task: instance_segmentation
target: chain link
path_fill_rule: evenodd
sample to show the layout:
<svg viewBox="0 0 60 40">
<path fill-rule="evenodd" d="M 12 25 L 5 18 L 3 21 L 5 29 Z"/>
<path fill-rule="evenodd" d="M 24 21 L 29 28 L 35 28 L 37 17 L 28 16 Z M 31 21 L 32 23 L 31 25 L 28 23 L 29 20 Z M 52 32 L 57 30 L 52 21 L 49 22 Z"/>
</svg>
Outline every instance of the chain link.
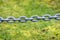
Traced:
<svg viewBox="0 0 60 40">
<path fill-rule="evenodd" d="M 15 22 L 16 21 L 24 23 L 25 22 L 29 21 L 36 22 L 40 20 L 48 21 L 52 19 L 60 20 L 60 14 L 56 14 L 53 16 L 52 16 L 48 14 L 41 16 L 36 15 L 34 16 L 30 16 L 32 17 L 28 18 L 25 16 L 21 16 L 18 18 L 16 18 L 12 16 L 8 16 L 8 17 L 4 19 L 5 18 L 0 17 L 0 22 L 1 22 L 5 21 L 10 23 L 11 22 Z"/>
<path fill-rule="evenodd" d="M 56 14 L 55 17 L 56 15 L 56 20 L 60 20 L 59 16 L 60 18 L 60 14 Z"/>
<path fill-rule="evenodd" d="M 43 15 L 43 20 L 47 21 L 50 20 L 51 16 L 52 15 L 47 14 L 45 15 Z"/>
</svg>

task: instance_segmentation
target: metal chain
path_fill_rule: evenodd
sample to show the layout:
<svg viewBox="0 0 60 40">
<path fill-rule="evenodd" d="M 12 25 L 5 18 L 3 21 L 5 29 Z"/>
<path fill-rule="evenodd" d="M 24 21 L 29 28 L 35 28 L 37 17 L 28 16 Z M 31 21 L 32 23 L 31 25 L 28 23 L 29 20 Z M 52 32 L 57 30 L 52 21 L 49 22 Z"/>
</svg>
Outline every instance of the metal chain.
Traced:
<svg viewBox="0 0 60 40">
<path fill-rule="evenodd" d="M 4 22 L 5 21 L 11 23 L 9 22 L 13 22 L 18 21 L 23 23 L 29 21 L 36 22 L 40 20 L 48 21 L 52 19 L 60 20 L 60 13 L 58 14 L 54 14 L 56 15 L 52 16 L 48 14 L 41 16 L 37 16 L 39 15 L 32 16 L 29 18 L 28 18 L 25 16 L 21 16 L 18 18 L 16 18 L 12 16 L 10 16 L 4 19 L 5 18 L 0 17 L 0 22 Z"/>
</svg>

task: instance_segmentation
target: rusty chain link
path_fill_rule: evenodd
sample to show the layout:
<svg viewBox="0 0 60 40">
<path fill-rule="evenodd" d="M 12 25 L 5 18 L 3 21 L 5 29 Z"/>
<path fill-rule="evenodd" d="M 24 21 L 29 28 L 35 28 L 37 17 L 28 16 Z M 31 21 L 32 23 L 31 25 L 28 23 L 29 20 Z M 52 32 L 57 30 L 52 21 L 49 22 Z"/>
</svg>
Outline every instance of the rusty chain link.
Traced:
<svg viewBox="0 0 60 40">
<path fill-rule="evenodd" d="M 16 18 L 12 16 L 10 16 L 4 19 L 5 18 L 0 17 L 0 22 L 6 21 L 7 22 L 13 22 L 18 21 L 23 23 L 29 21 L 36 22 L 40 20 L 48 21 L 52 19 L 60 20 L 60 13 L 58 14 L 54 14 L 56 15 L 52 16 L 48 14 L 41 16 L 37 16 L 39 15 L 32 16 L 29 18 L 28 18 L 25 16 L 21 16 L 18 18 Z"/>
</svg>

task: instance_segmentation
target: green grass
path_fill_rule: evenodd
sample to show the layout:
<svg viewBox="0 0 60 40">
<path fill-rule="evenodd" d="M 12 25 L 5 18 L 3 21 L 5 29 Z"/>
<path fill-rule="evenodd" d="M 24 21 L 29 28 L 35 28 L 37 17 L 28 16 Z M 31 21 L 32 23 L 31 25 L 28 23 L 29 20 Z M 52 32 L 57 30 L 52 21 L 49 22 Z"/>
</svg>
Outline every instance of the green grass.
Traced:
<svg viewBox="0 0 60 40">
<path fill-rule="evenodd" d="M 37 22 L 33 22 L 29 21 L 25 23 L 16 22 L 14 23 L 8 23 L 6 22 L 0 23 L 0 40 L 60 40 L 60 21 L 52 19 L 53 20 L 48 21 L 44 21 L 42 20 Z M 9 16 L 13 16 L 17 18 L 20 16 L 24 16 L 31 17 L 33 15 L 37 15 L 41 16 L 47 14 L 53 15 L 57 14 L 56 10 L 50 7 L 48 6 L 50 5 L 48 5 L 42 1 L 42 2 L 38 0 L 0 0 L 0 16 L 5 18 Z M 57 11 L 60 12 L 60 10 Z"/>
</svg>

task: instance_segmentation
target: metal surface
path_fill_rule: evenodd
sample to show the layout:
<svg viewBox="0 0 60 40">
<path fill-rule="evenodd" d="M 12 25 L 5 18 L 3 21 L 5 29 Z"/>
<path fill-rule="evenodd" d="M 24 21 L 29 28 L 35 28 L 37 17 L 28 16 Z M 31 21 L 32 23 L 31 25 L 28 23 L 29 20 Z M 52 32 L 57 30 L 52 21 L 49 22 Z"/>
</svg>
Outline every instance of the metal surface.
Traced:
<svg viewBox="0 0 60 40">
<path fill-rule="evenodd" d="M 10 22 L 15 22 L 16 21 L 24 23 L 25 22 L 29 21 L 36 22 L 40 20 L 48 21 L 52 19 L 60 20 L 60 13 L 58 14 L 54 14 L 56 15 L 52 16 L 48 14 L 41 16 L 37 16 L 39 15 L 32 16 L 29 18 L 28 18 L 25 16 L 21 16 L 18 18 L 16 18 L 12 16 L 10 16 L 4 19 L 5 18 L 0 17 L 0 22 L 5 22 L 3 21 Z"/>
</svg>

